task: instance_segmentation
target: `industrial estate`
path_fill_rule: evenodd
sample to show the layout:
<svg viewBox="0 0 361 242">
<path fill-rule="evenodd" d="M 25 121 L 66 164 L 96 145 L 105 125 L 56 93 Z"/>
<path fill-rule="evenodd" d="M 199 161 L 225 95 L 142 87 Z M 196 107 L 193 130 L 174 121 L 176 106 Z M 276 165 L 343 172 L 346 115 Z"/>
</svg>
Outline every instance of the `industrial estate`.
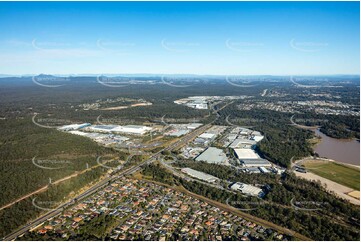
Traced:
<svg viewBox="0 0 361 242">
<path fill-rule="evenodd" d="M 114 240 L 274 240 L 309 239 L 302 235 L 279 226 L 239 212 L 246 212 L 264 208 L 270 202 L 270 198 L 278 189 L 273 181 L 289 176 L 289 172 L 307 173 L 307 168 L 297 164 L 289 169 L 270 160 L 258 150 L 259 145 L 265 138 L 265 134 L 250 127 L 234 125 L 227 116 L 223 125 L 216 124 L 221 110 L 239 99 L 246 100 L 246 96 L 195 96 L 175 101 L 176 105 L 184 105 L 191 109 L 207 110 L 217 118 L 209 123 L 197 122 L 170 122 L 165 116 L 151 122 L 127 122 L 122 119 L 119 125 L 117 120 L 97 118 L 96 123 L 76 123 L 57 126 L 58 131 L 75 136 L 80 136 L 96 142 L 99 146 L 127 153 L 127 158 L 104 161 L 101 157 L 97 157 L 97 166 L 103 167 L 106 171 L 104 178 L 81 194 L 57 207 L 44 203 L 40 200 L 32 199 L 33 206 L 46 212 L 38 219 L 15 231 L 3 239 L 25 239 L 55 238 L 63 240 L 74 240 L 85 238 L 92 239 L 103 238 Z M 230 195 L 225 198 L 226 207 L 204 197 L 184 190 L 190 184 L 198 184 L 205 187 L 200 189 L 214 189 Z M 93 227 L 102 220 L 106 221 L 106 230 L 87 231 Z M 234 175 L 222 175 L 224 168 Z M 33 117 L 33 122 L 38 125 L 38 121 Z M 174 181 L 183 187 L 174 186 Z M 132 160 L 136 156 L 144 158 Z M 50 179 L 48 187 L 54 183 Z"/>
<path fill-rule="evenodd" d="M 76 239 L 81 233 L 81 225 L 85 224 L 95 218 L 113 216 L 121 218 L 108 233 L 109 238 L 113 240 L 133 240 L 137 239 L 152 240 L 178 239 L 187 240 L 224 240 L 235 238 L 242 240 L 252 240 L 272 238 L 276 240 L 287 239 L 289 235 L 285 235 L 281 232 L 244 219 L 230 212 L 218 208 L 198 199 L 169 188 L 160 186 L 152 183 L 126 179 L 117 179 L 93 195 L 73 205 L 69 205 L 58 214 L 29 228 L 28 232 L 44 236 L 48 235 L 55 236 L 60 239 Z M 175 124 L 147 126 L 130 124 L 122 126 L 113 124 L 92 125 L 88 123 L 59 126 L 58 130 L 72 134 L 87 137 L 104 146 L 120 148 L 145 148 L 150 146 L 138 142 L 152 133 L 154 136 L 161 135 L 179 138 L 201 129 L 202 131 L 187 142 L 181 145 L 179 157 L 208 163 L 228 166 L 242 173 L 270 173 L 281 174 L 284 170 L 259 156 L 255 150 L 256 143 L 262 140 L 263 136 L 260 132 L 236 126 L 205 125 L 201 123 Z M 248 196 L 262 198 L 267 192 L 267 184 L 255 186 L 238 182 L 224 181 L 212 175 L 190 168 L 179 168 L 170 166 L 179 158 L 174 157 L 169 161 L 163 161 L 166 168 L 170 167 L 171 172 L 190 181 L 194 180 L 242 194 Z M 115 174 L 124 164 L 119 167 L 109 168 L 109 174 Z"/>
<path fill-rule="evenodd" d="M 119 1 L 42 2 L 0 1 L 0 189 L 0 239 L 6 241 L 360 241 L 360 3 L 356 1 L 304 2 L 182 1 L 166 2 Z"/>
<path fill-rule="evenodd" d="M 265 159 L 260 157 L 255 150 L 257 142 L 261 141 L 264 137 L 260 132 L 241 127 L 212 125 L 189 142 L 184 144 L 179 155 L 185 159 L 192 159 L 212 164 L 224 165 L 229 166 L 240 172 L 249 173 L 269 173 L 282 174 L 285 169 L 272 163 Z M 139 143 L 140 138 L 151 135 L 156 136 L 164 132 L 164 136 L 169 136 L 180 137 L 204 125 L 200 123 L 176 124 L 170 124 L 166 126 L 157 125 L 153 127 L 138 125 L 127 125 L 123 126 L 111 124 L 107 125 L 92 125 L 88 123 L 78 124 L 66 125 L 58 128 L 59 130 L 82 136 L 88 137 L 103 145 L 126 148 L 131 147 L 144 148 L 150 145 Z M 258 188 L 248 184 L 243 184 L 235 182 L 229 182 L 227 189 L 235 190 L 246 195 L 262 197 L 267 191 L 267 183 Z M 219 184 L 220 180 L 213 176 L 190 168 L 182 168 L 181 172 L 199 180 L 215 184 Z M 157 142 L 158 146 L 162 142 Z M 177 170 L 178 169 L 172 169 L 173 172 Z"/>
<path fill-rule="evenodd" d="M 254 239 L 267 238 L 272 235 L 274 239 L 286 239 L 283 234 L 248 221 L 214 207 L 208 204 L 169 189 L 158 189 L 168 191 L 166 197 L 160 199 L 160 193 L 155 191 L 156 185 L 128 180 L 121 181 L 117 180 L 103 190 L 78 204 L 70 205 L 69 210 L 64 210 L 57 216 L 29 227 L 25 232 L 36 233 L 40 235 L 55 235 L 60 238 L 72 238 L 81 224 L 95 217 L 109 215 L 118 217 L 121 213 L 123 219 L 109 233 L 110 239 L 119 239 L 132 240 L 138 238 L 143 238 L 147 240 L 161 240 L 165 238 L 171 238 L 174 234 L 174 229 L 182 231 L 177 238 L 186 239 L 199 239 L 202 234 L 202 239 L 225 239 L 233 237 L 240 239 Z M 178 155 L 165 160 L 161 158 L 163 165 L 174 175 L 190 181 L 196 181 L 248 196 L 262 198 L 267 192 L 269 188 L 266 184 L 253 185 L 238 182 L 226 181 L 201 171 L 186 167 L 182 168 L 171 166 L 180 159 L 185 159 L 212 164 L 229 166 L 240 173 L 266 173 L 282 174 L 284 169 L 260 157 L 255 150 L 255 145 L 265 137 L 260 132 L 237 126 L 225 126 L 196 123 L 177 123 L 167 124 L 163 119 L 163 124 L 141 125 L 93 124 L 87 123 L 62 125 L 56 129 L 60 131 L 89 138 L 102 146 L 128 150 L 136 149 L 144 153 L 149 148 L 155 148 L 169 141 L 168 137 L 181 143 L 176 146 L 179 150 Z M 109 167 L 108 174 L 115 175 L 127 164 L 119 160 L 119 165 L 113 168 Z M 244 227 L 237 227 L 227 222 L 231 220 L 238 220 Z M 174 208 L 166 206 L 166 202 L 179 204 Z M 137 210 L 135 204 L 145 206 L 145 210 Z M 233 98 L 226 98 L 216 97 L 217 100 L 228 100 Z M 156 206 L 168 207 L 161 210 Z M 190 210 L 196 214 L 191 215 Z M 139 190 L 140 184 L 143 188 Z"/>
</svg>

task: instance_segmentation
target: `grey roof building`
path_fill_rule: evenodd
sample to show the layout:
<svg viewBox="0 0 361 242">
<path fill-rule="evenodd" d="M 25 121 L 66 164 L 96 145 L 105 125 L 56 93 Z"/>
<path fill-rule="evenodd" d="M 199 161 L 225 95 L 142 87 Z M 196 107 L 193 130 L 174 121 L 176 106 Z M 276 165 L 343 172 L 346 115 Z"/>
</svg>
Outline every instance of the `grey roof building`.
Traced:
<svg viewBox="0 0 361 242">
<path fill-rule="evenodd" d="M 206 173 L 201 172 L 190 168 L 183 168 L 181 171 L 191 176 L 199 179 L 202 180 L 209 182 L 217 182 L 219 180 L 218 178 L 213 176 Z"/>
<path fill-rule="evenodd" d="M 219 149 L 214 147 L 210 147 L 207 149 L 194 160 L 199 161 L 205 161 L 209 163 L 223 164 L 227 164 L 228 162 L 226 154 L 224 153 L 222 149 Z"/>
<path fill-rule="evenodd" d="M 241 159 L 241 163 L 246 167 L 270 167 L 271 165 L 271 164 L 268 160 L 259 158 L 260 159 Z"/>
</svg>

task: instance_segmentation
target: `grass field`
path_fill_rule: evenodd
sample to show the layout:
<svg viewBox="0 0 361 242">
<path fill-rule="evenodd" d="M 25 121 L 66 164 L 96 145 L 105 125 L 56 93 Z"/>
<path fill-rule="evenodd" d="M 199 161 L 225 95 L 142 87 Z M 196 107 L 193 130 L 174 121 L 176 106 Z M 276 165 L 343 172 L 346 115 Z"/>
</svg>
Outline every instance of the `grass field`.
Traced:
<svg viewBox="0 0 361 242">
<path fill-rule="evenodd" d="M 303 164 L 309 171 L 313 173 L 328 179 L 356 190 L 360 190 L 360 171 L 358 168 L 340 164 L 339 163 L 319 161 L 308 161 Z"/>
</svg>

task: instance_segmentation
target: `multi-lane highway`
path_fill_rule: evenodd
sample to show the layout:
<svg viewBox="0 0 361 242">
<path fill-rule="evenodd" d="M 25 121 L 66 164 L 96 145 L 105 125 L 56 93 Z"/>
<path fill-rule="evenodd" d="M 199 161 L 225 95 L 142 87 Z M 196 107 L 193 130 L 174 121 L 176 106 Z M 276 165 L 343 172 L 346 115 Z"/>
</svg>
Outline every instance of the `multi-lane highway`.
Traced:
<svg viewBox="0 0 361 242">
<path fill-rule="evenodd" d="M 86 191 L 76 197 L 72 200 L 61 205 L 29 223 L 20 228 L 6 236 L 2 239 L 7 241 L 14 240 L 19 236 L 46 221 L 46 220 L 59 214 L 67 207 L 75 202 L 83 199 L 96 192 L 101 188 L 118 179 L 122 176 L 134 173 L 140 169 L 142 165 L 151 163 L 156 160 L 163 151 L 171 151 L 179 148 L 183 146 L 211 127 L 210 123 L 199 128 L 184 136 L 177 141 L 173 143 L 169 146 L 150 156 L 148 159 L 141 163 L 126 170 L 122 170 L 111 176 L 104 179 Z"/>
</svg>

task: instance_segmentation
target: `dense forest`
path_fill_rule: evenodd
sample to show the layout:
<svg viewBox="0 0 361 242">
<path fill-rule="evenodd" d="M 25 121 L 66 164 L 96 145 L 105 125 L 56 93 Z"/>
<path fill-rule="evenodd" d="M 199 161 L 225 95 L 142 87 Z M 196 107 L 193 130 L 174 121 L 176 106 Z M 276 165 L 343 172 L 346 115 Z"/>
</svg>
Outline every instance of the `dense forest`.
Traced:
<svg viewBox="0 0 361 242">
<path fill-rule="evenodd" d="M 39 127 L 32 123 L 31 118 L 23 118 L 25 119 L 0 120 L 1 129 L 0 130 L 0 170 L 1 174 L 0 181 L 1 190 L 0 201 L 0 205 L 4 205 L 11 202 L 24 195 L 34 191 L 49 184 L 50 180 L 53 182 L 64 177 L 86 170 L 88 167 L 93 169 L 61 183 L 57 185 L 50 185 L 47 191 L 30 197 L 0 211 L 0 215 L 2 218 L 0 226 L 1 235 L 3 236 L 23 224 L 34 218 L 44 211 L 35 208 L 31 201 L 36 196 L 37 200 L 51 201 L 55 204 L 59 204 L 65 197 L 88 185 L 107 172 L 107 169 L 98 166 L 96 159 L 99 155 L 104 159 L 120 159 L 124 160 L 129 155 L 107 148 L 103 148 L 96 143 L 84 137 L 68 134 L 54 129 L 50 129 Z"/>
<path fill-rule="evenodd" d="M 297 114 L 294 118 L 297 124 L 300 124 L 308 126 L 320 126 L 320 131 L 328 136 L 335 138 L 360 138 L 360 117 L 353 116 L 335 115 L 325 115 L 317 114 L 310 112 L 301 114 Z"/>
<path fill-rule="evenodd" d="M 62 132 L 55 129 L 48 129 L 39 127 L 33 124 L 30 119 L 19 119 L 14 121 L 6 120 L 0 120 L 1 127 L 0 132 L 0 171 L 1 173 L 0 182 L 2 189 L 0 197 L 0 205 L 6 204 L 28 193 L 36 190 L 48 184 L 50 178 L 53 182 L 59 179 L 93 166 L 97 165 L 96 159 L 99 155 L 105 158 L 116 158 L 120 156 L 120 152 L 108 148 L 104 148 L 87 138 Z"/>
<path fill-rule="evenodd" d="M 82 188 L 93 184 L 103 175 L 107 172 L 106 168 L 100 166 L 96 168 L 65 181 L 56 185 L 51 185 L 47 191 L 34 195 L 17 203 L 10 207 L 0 211 L 0 217 L 2 218 L 0 221 L 0 236 L 2 237 L 19 227 L 34 219 L 43 213 L 48 212 L 48 210 L 43 210 L 34 206 L 34 199 L 36 199 L 36 203 L 40 204 L 39 207 L 46 209 L 51 209 L 56 207 L 60 204 L 71 198 L 79 192 Z"/>
</svg>

